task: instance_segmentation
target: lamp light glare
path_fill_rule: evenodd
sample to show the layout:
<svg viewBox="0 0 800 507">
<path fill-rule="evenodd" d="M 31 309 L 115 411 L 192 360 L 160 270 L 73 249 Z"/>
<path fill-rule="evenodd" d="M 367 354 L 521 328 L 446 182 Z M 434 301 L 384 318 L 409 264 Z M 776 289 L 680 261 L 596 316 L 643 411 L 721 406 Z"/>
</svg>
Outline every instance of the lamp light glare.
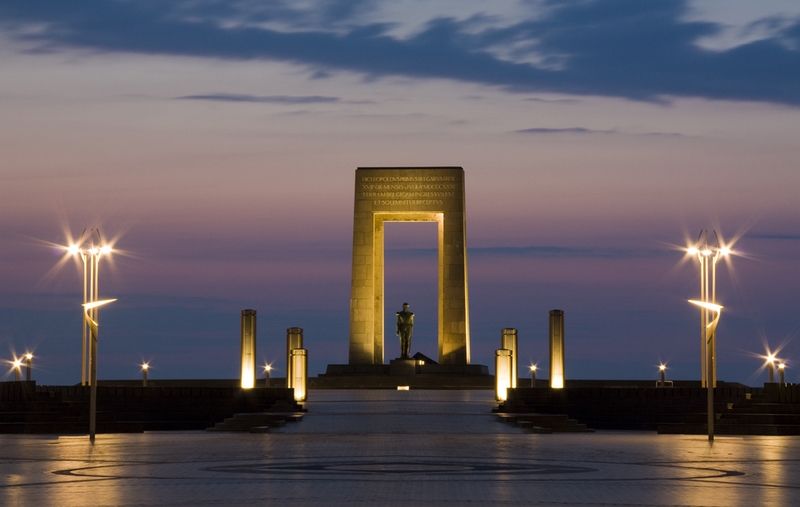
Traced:
<svg viewBox="0 0 800 507">
<path fill-rule="evenodd" d="M 767 361 L 770 363 L 774 363 L 775 359 L 775 356 L 771 354 L 770 353 L 767 357 Z"/>
<path fill-rule="evenodd" d="M 702 301 L 692 300 L 688 300 L 688 302 L 707 309 L 718 312 L 723 308 L 723 306 L 715 304 Z"/>
<path fill-rule="evenodd" d="M 271 371 L 271 366 L 268 364 L 264 366 L 264 371 L 267 372 Z"/>
<path fill-rule="evenodd" d="M 20 368 L 21 364 L 21 360 L 19 359 L 15 359 L 13 364 L 15 368 Z"/>
<path fill-rule="evenodd" d="M 695 247 L 690 247 L 687 249 L 687 253 L 691 255 L 695 255 L 699 252 L 697 248 Z"/>
<path fill-rule="evenodd" d="M 730 254 L 731 252 L 730 248 L 724 247 L 719 251 L 722 256 L 726 256 Z"/>
<path fill-rule="evenodd" d="M 78 253 L 79 253 L 80 250 L 78 245 L 77 244 L 73 244 L 68 246 L 67 250 L 70 255 L 74 255 Z"/>
<path fill-rule="evenodd" d="M 712 252 L 710 249 L 705 249 L 700 252 L 703 256 L 710 256 Z"/>
<path fill-rule="evenodd" d="M 25 356 L 27 360 L 31 360 L 33 358 L 33 354 L 31 353 L 26 353 Z"/>
<path fill-rule="evenodd" d="M 143 370 L 147 370 L 149 368 L 149 364 L 147 363 L 143 363 L 141 366 Z"/>
<path fill-rule="evenodd" d="M 112 247 L 108 245 L 105 245 L 100 248 L 100 253 L 103 254 L 108 254 L 112 252 Z"/>
<path fill-rule="evenodd" d="M 785 368 L 785 363 L 781 362 L 782 363 L 779 363 L 778 367 L 780 370 L 784 370 Z"/>
<path fill-rule="evenodd" d="M 665 371 L 666 370 L 666 366 L 662 364 L 659 366 L 659 370 L 661 371 Z"/>
<path fill-rule="evenodd" d="M 116 301 L 118 299 L 114 298 L 116 299 L 111 299 L 96 301 L 88 303 L 83 304 L 82 306 L 84 306 L 86 310 L 87 309 L 91 309 L 97 307 Z"/>
<path fill-rule="evenodd" d="M 538 369 L 537 368 L 535 365 L 531 365 L 530 368 L 531 371 L 534 372 Z"/>
</svg>

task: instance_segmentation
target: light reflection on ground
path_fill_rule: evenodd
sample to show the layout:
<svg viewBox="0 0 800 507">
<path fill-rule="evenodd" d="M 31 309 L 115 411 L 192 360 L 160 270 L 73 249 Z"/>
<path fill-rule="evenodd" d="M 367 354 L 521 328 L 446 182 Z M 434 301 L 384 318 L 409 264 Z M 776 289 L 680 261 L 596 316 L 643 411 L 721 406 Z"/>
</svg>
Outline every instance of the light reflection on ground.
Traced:
<svg viewBox="0 0 800 507">
<path fill-rule="evenodd" d="M 592 434 L 531 434 L 497 421 L 490 413 L 492 392 L 425 391 L 313 392 L 306 420 L 266 434 L 227 434 L 196 432 L 101 435 L 93 448 L 85 437 L 0 436 L 0 506 L 268 505 L 273 503 L 343 505 L 616 505 L 679 506 L 800 505 L 800 437 L 721 437 L 711 447 L 703 437 L 631 432 L 600 432 Z"/>
</svg>

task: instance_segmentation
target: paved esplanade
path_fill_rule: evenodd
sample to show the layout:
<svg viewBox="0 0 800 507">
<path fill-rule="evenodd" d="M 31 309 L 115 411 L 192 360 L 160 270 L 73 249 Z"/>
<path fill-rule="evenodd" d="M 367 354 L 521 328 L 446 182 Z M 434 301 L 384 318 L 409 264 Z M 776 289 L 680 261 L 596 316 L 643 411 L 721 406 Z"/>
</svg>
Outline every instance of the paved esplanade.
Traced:
<svg viewBox="0 0 800 507">
<path fill-rule="evenodd" d="M 306 419 L 266 434 L 205 433 L 201 432 L 100 435 L 93 449 L 86 437 L 0 436 L 0 506 L 198 506 L 335 505 L 580 505 L 713 506 L 800 505 L 800 437 L 721 437 L 710 448 L 705 437 L 629 432 L 602 432 L 591 434 L 532 434 L 498 421 L 490 413 L 492 392 L 483 391 L 311 391 Z"/>
</svg>

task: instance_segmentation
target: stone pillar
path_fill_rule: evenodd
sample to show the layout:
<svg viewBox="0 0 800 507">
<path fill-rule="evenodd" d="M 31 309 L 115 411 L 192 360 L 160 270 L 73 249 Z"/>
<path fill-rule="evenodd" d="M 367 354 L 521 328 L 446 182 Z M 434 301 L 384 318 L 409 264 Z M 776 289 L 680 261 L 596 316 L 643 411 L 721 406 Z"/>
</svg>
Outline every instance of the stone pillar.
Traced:
<svg viewBox="0 0 800 507">
<path fill-rule="evenodd" d="M 501 402 L 505 401 L 507 397 L 507 391 L 511 386 L 511 351 L 506 349 L 498 349 L 496 352 L 495 375 L 496 399 Z"/>
<path fill-rule="evenodd" d="M 251 309 L 244 309 L 241 313 L 241 388 L 248 389 L 255 387 L 256 371 L 256 366 L 255 362 L 256 354 L 256 311 Z"/>
<path fill-rule="evenodd" d="M 294 387 L 293 383 L 294 379 L 293 369 L 292 352 L 295 349 L 303 349 L 303 329 L 298 327 L 287 328 L 287 337 L 286 352 L 287 356 L 286 381 L 286 387 L 290 388 Z"/>
<path fill-rule="evenodd" d="M 565 380 L 564 332 L 564 312 L 558 309 L 549 311 L 550 317 L 549 324 L 550 346 L 550 388 L 563 388 Z"/>
<path fill-rule="evenodd" d="M 501 341 L 501 349 L 505 349 L 511 351 L 511 383 L 510 387 L 515 388 L 517 387 L 518 375 L 518 353 L 517 348 L 518 338 L 517 329 L 513 328 L 505 328 L 502 330 Z"/>
<path fill-rule="evenodd" d="M 296 348 L 291 351 L 292 374 L 292 386 L 294 390 L 294 398 L 296 402 L 305 401 L 307 397 L 307 350 L 300 348 Z"/>
</svg>

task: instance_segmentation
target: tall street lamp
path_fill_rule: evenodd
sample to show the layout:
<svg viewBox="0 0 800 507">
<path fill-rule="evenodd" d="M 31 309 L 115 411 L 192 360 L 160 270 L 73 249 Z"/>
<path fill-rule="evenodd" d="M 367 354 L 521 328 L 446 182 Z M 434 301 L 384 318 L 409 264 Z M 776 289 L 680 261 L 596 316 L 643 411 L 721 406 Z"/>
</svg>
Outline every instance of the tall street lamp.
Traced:
<svg viewBox="0 0 800 507">
<path fill-rule="evenodd" d="M 21 373 L 21 359 L 16 359 L 16 357 L 13 363 L 14 377 L 15 382 L 16 381 L 20 381 Z"/>
<path fill-rule="evenodd" d="M 70 245 L 67 251 L 72 255 L 79 255 L 83 265 L 83 305 L 97 301 L 99 292 L 99 263 L 101 256 L 110 254 L 113 248 L 104 242 L 99 230 L 92 228 L 87 237 L 85 228 L 77 243 Z M 81 385 L 86 385 L 87 377 L 87 362 L 89 326 L 85 320 L 82 327 L 82 353 L 81 376 Z M 98 317 L 97 308 L 93 307 L 91 311 L 91 318 L 96 321 Z"/>
<path fill-rule="evenodd" d="M 687 253 L 697 256 L 700 267 L 700 302 L 716 304 L 716 265 L 719 259 L 731 254 L 730 248 L 720 244 L 719 238 L 715 230 L 713 232 L 717 245 L 714 249 L 708 246 L 708 230 L 701 231 L 696 245 L 687 249 Z M 709 308 L 702 308 L 701 315 L 701 383 L 703 387 L 707 386 L 707 379 L 711 377 L 712 385 L 716 387 L 716 362 L 714 361 L 713 370 L 709 376 L 705 370 L 709 362 L 706 356 L 706 331 L 710 321 Z M 716 356 L 716 342 L 714 342 L 712 354 Z"/>
<path fill-rule="evenodd" d="M 90 355 L 89 353 L 90 373 L 89 381 L 90 383 L 90 442 L 93 444 L 95 440 L 96 428 L 97 383 L 97 354 L 98 332 L 98 322 L 90 314 L 91 311 L 96 309 L 100 306 L 116 301 L 116 299 L 107 299 L 83 304 L 84 310 L 84 318 L 90 330 Z"/>
<path fill-rule="evenodd" d="M 31 381 L 31 377 L 32 363 L 33 354 L 29 352 L 25 354 L 26 364 L 26 381 Z"/>
<path fill-rule="evenodd" d="M 716 337 L 716 330 L 721 314 L 722 306 L 715 304 L 702 301 L 689 300 L 689 302 L 702 308 L 716 313 L 715 318 L 704 328 L 705 350 L 705 355 L 708 362 L 706 366 L 706 379 L 708 414 L 707 425 L 708 423 L 708 437 L 709 441 L 714 441 L 714 422 L 715 418 L 714 411 L 714 382 L 712 377 L 713 373 L 716 369 L 716 358 L 714 352 L 716 349 L 715 345 Z"/>
<path fill-rule="evenodd" d="M 142 381 L 142 385 L 143 387 L 147 387 L 148 383 L 148 373 L 149 365 L 148 363 L 144 363 L 141 365 L 143 378 Z"/>
</svg>

